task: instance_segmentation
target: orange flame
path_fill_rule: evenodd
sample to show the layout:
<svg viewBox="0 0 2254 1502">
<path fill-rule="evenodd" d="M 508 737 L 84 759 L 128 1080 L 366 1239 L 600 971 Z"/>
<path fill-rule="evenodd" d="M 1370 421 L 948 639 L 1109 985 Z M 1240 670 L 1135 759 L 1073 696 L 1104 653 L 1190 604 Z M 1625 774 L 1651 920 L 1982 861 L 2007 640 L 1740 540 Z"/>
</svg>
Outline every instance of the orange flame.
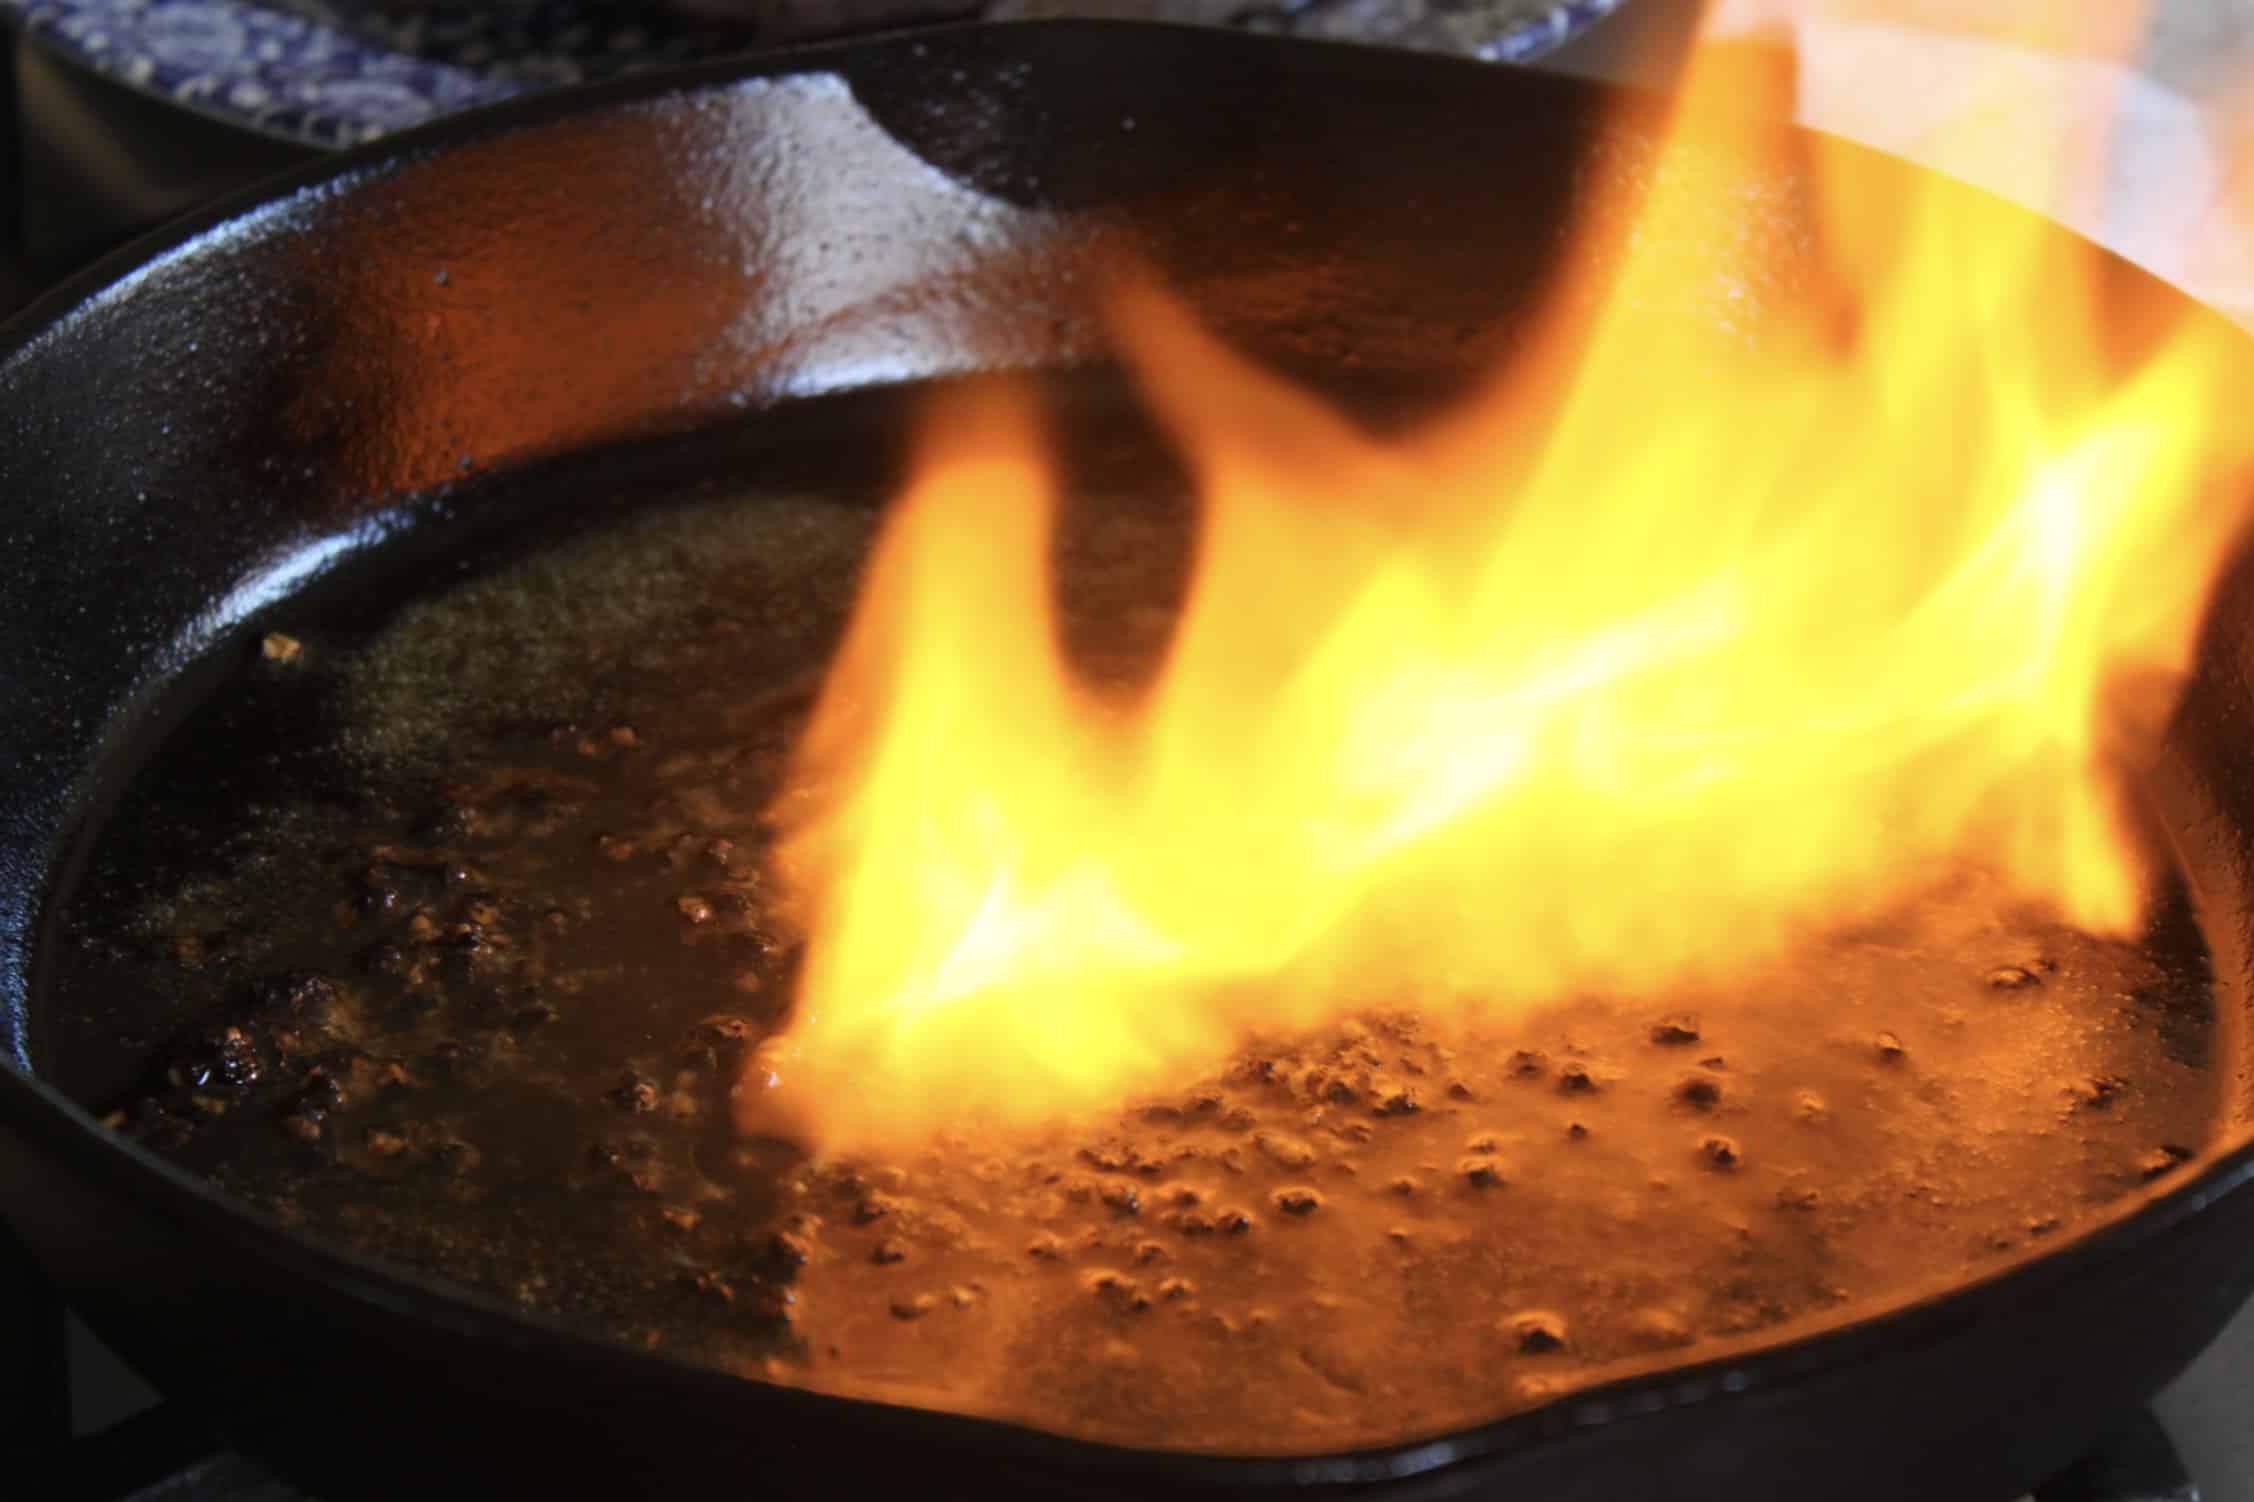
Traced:
<svg viewBox="0 0 2254 1502">
<path fill-rule="evenodd" d="M 1761 74 L 1710 60 L 1631 215 L 1596 204 L 1585 237 L 1598 248 L 1526 354 L 1461 411 L 1407 439 L 1380 440 L 1226 349 L 1159 293 L 1130 280 L 1115 299 L 1120 342 L 1148 400 L 1193 463 L 1203 506 L 1197 572 L 1157 679 L 1124 707 L 1081 684 L 1059 646 L 1047 574 L 1056 482 L 1026 393 L 957 394 L 935 412 L 917 475 L 890 515 L 783 807 L 782 861 L 810 931 L 797 1016 L 738 1095 L 747 1127 L 784 1119 L 839 1151 L 898 1144 L 967 1118 L 1021 1126 L 1113 1105 L 1182 1068 L 1217 1064 L 1249 1028 L 1308 1026 L 1353 1007 L 1407 1003 L 1438 1014 L 1505 1011 L 1590 991 L 1648 991 L 1743 970 L 1806 925 L 1882 907 L 1944 862 L 1972 855 L 2079 924 L 2121 932 L 2138 922 L 2148 875 L 2118 816 L 2124 776 L 2156 746 L 2158 717 L 2125 718 L 2125 683 L 2165 706 L 2188 668 L 2206 592 L 2236 533 L 2243 448 L 2223 409 L 2234 339 L 2196 317 L 2129 352 L 2100 316 L 2101 255 L 2003 204 L 1942 184 L 1905 206 L 1896 176 L 1845 148 L 1817 146 L 1825 270 L 1794 303 L 1729 329 L 1680 311 L 1758 267 L 1687 261 L 1667 248 L 1712 241 L 1714 171 L 1794 144 L 1717 101 Z"/>
</svg>

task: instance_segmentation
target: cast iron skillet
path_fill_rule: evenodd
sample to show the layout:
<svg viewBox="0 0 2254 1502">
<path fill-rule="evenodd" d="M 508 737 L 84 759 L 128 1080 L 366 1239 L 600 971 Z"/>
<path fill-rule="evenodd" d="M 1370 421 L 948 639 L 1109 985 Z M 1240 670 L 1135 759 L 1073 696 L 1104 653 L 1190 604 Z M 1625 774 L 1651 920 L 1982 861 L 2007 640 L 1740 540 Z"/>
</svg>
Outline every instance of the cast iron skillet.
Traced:
<svg viewBox="0 0 2254 1502">
<path fill-rule="evenodd" d="M 946 31 L 647 79 L 471 116 L 350 155 L 140 246 L 35 307 L 0 342 L 0 1038 L 0 1211 L 104 1336 L 172 1393 L 199 1396 L 236 1440 L 326 1496 L 400 1496 L 417 1486 L 512 1495 L 751 1494 L 897 1486 L 925 1496 L 1326 1493 L 1390 1482 L 1414 1497 L 2005 1497 L 2039 1479 L 2184 1366 L 2254 1287 L 2254 1149 L 2209 1161 L 2144 1210 L 2005 1275 L 1767 1353 L 1588 1392 L 1511 1420 L 1390 1450 L 1282 1461 L 1144 1453 L 757 1384 L 604 1345 L 310 1241 L 238 1208 L 101 1128 L 38 1078 L 42 1033 L 30 983 L 42 901 L 73 831 L 100 806 L 98 764 L 163 727 L 167 686 L 256 628 L 262 607 L 384 532 L 463 524 L 482 475 L 837 392 L 999 366 L 1060 367 L 1101 353 L 1086 299 L 1099 256 L 1129 246 L 1169 274 L 1231 339 L 1277 363 L 1441 391 L 1505 347 L 1567 229 L 1566 203 L 1585 173 L 1635 169 L 1644 138 L 1601 89 L 1471 64 L 1158 27 L 1052 23 Z M 2254 782 L 2244 768 L 2253 592 L 2243 577 L 2225 592 L 2158 797 L 2199 887 L 2223 988 L 2235 1144 L 2253 1035 L 2237 1015 Z M 1789 287 L 1800 222 L 1790 174 L 1738 181 L 1718 202 L 1713 231 L 1775 242 L 1774 283 Z M 2123 268 L 2112 290 L 2124 336 L 2183 309 L 2176 295 Z M 1900 191 L 1912 171 L 1871 160 L 1872 191 Z"/>
</svg>

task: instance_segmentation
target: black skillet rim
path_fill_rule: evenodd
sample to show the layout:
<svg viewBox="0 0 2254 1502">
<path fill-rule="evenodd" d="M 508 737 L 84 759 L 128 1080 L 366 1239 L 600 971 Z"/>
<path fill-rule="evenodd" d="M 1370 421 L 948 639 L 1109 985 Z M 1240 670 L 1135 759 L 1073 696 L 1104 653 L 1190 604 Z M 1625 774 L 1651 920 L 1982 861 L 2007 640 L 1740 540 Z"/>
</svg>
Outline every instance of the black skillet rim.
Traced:
<svg viewBox="0 0 2254 1502">
<path fill-rule="evenodd" d="M 1384 1446 L 1292 1456 L 1144 1449 L 1077 1438 L 1010 1421 L 847 1397 L 742 1376 L 613 1343 L 470 1289 L 359 1254 L 283 1224 L 112 1131 L 12 1058 L 0 1063 L 0 1117 L 80 1173 L 133 1193 L 166 1216 L 286 1262 L 340 1298 L 537 1354 L 649 1365 L 676 1379 L 717 1385 L 752 1400 L 913 1422 L 926 1436 L 1001 1459 L 1124 1479 L 1135 1474 L 1195 1472 L 1203 1483 L 1262 1487 L 1365 1483 L 1427 1475 L 1529 1450 L 1573 1433 L 1633 1423 L 1639 1416 L 1711 1403 L 1859 1362 L 1866 1352 L 1931 1344 L 1981 1320 L 1985 1310 L 2034 1298 L 2085 1269 L 2125 1258 L 2254 1180 L 2254 1137 L 2216 1156 L 2186 1177 L 2052 1249 L 1893 1308 L 1745 1350 L 1594 1385 L 1500 1419 Z M 237 221 L 322 188 L 346 190 L 362 175 L 406 166 L 466 143 L 649 100 L 821 69 L 843 60 L 948 45 L 955 37 L 1001 30 L 1095 34 L 1162 31 L 1196 35 L 1198 46 L 1366 53 L 1350 44 L 1240 36 L 1175 23 L 1066 19 L 939 26 L 871 38 L 817 44 L 663 70 L 496 103 L 367 143 L 250 186 L 109 253 L 31 302 L 0 326 L 0 370 L 27 356 L 83 306 Z M 56 856 L 82 833 L 84 769 L 54 847 L 40 854 L 40 897 L 27 932 L 13 935 L 0 985 L 21 994 L 51 900 Z M 1617 99 L 1635 90 L 1545 75 L 1537 86 Z M 1405 68 L 1504 71 L 1474 60 L 1396 54 Z M 114 715 L 105 740 L 140 706 L 130 703 Z"/>
</svg>

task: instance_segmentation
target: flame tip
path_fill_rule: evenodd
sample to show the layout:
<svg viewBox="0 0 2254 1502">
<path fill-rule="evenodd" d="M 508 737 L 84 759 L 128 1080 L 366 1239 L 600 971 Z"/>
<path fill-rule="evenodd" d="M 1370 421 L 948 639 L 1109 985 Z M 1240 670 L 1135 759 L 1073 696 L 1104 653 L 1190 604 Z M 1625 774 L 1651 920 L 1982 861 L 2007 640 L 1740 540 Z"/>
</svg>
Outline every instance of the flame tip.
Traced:
<svg viewBox="0 0 2254 1502">
<path fill-rule="evenodd" d="M 1021 380 L 971 383 L 934 401 L 918 469 L 887 521 L 797 766 L 780 862 L 811 934 L 788 1053 L 766 1056 L 738 1121 L 790 1109 L 828 1147 L 906 1140 L 949 1120 L 1071 1120 L 1224 1052 L 1247 1031 L 1291 1032 L 1385 995 L 1451 1016 L 1496 1015 L 1571 994 L 1647 992 L 1742 971 L 1819 919 L 1871 911 L 1938 866 L 1974 859 L 2084 927 L 2121 933 L 2139 921 L 2153 871 L 2120 806 L 2125 776 L 2156 741 L 2191 659 L 2203 598 L 2246 521 L 2215 489 L 2254 462 L 2225 406 L 2242 354 L 2201 321 L 2117 337 L 2112 263 L 1996 200 L 1936 179 L 1914 205 L 1876 196 L 1876 158 L 1758 123 L 1745 100 L 1794 86 L 1776 57 L 1748 50 L 1702 57 L 1669 142 L 1591 195 L 1587 263 L 1570 271 L 1511 359 L 1459 409 L 1406 438 L 1382 438 L 1241 354 L 1143 265 L 1111 265 L 1099 305 L 1147 404 L 1190 459 L 1202 495 L 1195 574 L 1154 677 L 1126 697 L 1098 692 L 1062 644 L 1053 563 L 1059 499 L 1038 394 Z M 1728 208 L 1745 173 L 1789 151 L 1812 173 L 1813 241 Z"/>
</svg>

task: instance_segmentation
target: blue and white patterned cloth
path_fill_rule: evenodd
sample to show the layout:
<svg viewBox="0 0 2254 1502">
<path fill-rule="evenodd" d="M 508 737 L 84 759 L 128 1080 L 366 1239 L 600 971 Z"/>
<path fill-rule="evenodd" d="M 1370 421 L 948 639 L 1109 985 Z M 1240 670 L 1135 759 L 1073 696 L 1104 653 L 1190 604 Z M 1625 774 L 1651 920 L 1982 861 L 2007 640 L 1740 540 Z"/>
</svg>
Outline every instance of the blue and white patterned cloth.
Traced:
<svg viewBox="0 0 2254 1502">
<path fill-rule="evenodd" d="M 749 33 L 677 21 L 632 0 L 441 0 L 408 8 L 357 0 L 0 0 L 0 16 L 42 42 L 142 92 L 281 138 L 318 146 L 346 146 L 466 108 L 533 91 L 743 50 Z M 1550 50 L 1616 8 L 1622 0 L 1558 0 L 1515 18 L 1475 49 L 1492 60 L 1516 63 Z"/>
</svg>

